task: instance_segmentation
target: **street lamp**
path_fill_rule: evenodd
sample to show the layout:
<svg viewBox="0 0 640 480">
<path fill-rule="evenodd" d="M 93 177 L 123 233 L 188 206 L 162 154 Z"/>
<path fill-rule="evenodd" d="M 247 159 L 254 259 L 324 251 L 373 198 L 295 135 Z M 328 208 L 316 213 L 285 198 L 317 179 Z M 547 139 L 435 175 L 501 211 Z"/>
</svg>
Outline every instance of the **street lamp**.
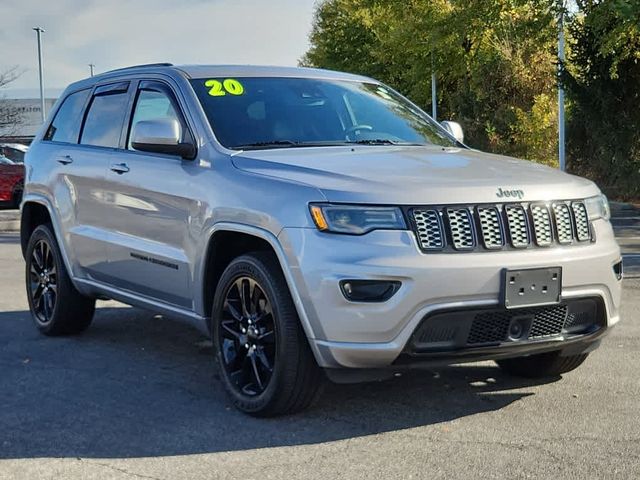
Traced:
<svg viewBox="0 0 640 480">
<path fill-rule="evenodd" d="M 45 118 L 45 102 L 44 95 L 43 72 L 43 60 L 41 38 L 41 34 L 45 32 L 44 28 L 38 27 L 34 27 L 33 29 L 37 34 L 38 55 L 39 69 L 39 75 L 41 110 L 41 119 L 44 124 Z"/>
<path fill-rule="evenodd" d="M 94 70 L 95 64 L 94 64 L 91 63 L 87 65 L 90 67 L 90 76 L 93 77 L 94 75 Z"/>
<path fill-rule="evenodd" d="M 564 15 L 565 7 L 564 0 L 559 0 L 558 3 L 558 55 L 557 78 L 558 86 L 558 131 L 559 149 L 558 153 L 559 161 L 559 167 L 563 172 L 566 168 L 565 151 L 565 106 L 563 80 L 563 75 L 565 59 Z"/>
</svg>

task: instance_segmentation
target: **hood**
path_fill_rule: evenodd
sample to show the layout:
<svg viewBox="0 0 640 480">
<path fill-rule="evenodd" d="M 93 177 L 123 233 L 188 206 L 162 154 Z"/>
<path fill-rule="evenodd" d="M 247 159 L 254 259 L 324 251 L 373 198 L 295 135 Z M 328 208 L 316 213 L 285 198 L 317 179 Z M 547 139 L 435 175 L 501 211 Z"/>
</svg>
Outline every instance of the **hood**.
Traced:
<svg viewBox="0 0 640 480">
<path fill-rule="evenodd" d="M 590 181 L 532 162 L 465 149 L 430 146 L 364 146 L 344 147 L 332 147 L 279 149 L 241 152 L 231 158 L 236 168 L 252 173 L 279 178 L 316 187 L 332 202 L 343 202 L 405 205 L 434 204 L 478 203 L 586 198 L 600 193 L 597 187 Z"/>
</svg>

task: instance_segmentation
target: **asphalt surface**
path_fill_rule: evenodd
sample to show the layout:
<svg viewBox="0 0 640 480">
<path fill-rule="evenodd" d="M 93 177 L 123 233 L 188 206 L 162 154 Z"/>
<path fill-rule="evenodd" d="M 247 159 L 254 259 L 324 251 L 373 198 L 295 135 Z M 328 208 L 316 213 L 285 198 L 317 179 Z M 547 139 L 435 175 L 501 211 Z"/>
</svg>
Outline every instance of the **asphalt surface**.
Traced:
<svg viewBox="0 0 640 480">
<path fill-rule="evenodd" d="M 191 325 L 111 302 L 101 302 L 92 327 L 82 336 L 70 338 L 44 338 L 31 326 L 23 284 L 23 266 L 16 235 L 0 235 L 0 479 L 80 478 L 85 479 L 243 479 L 426 478 L 433 479 L 494 478 L 640 478 L 640 279 L 624 279 L 623 319 L 581 368 L 562 377 L 533 383 L 509 377 L 489 362 L 412 373 L 386 382 L 348 386 L 329 385 L 316 407 L 300 415 L 266 420 L 250 418 L 233 410 L 213 372 L 210 343 L 200 330 Z"/>
</svg>

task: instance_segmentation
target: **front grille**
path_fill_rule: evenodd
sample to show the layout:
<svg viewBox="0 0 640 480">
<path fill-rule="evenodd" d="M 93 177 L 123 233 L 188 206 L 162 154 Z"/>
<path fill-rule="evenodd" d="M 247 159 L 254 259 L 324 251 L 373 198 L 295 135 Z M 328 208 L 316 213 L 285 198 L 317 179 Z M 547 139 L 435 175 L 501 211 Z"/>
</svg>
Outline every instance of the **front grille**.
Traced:
<svg viewBox="0 0 640 480">
<path fill-rule="evenodd" d="M 421 250 L 428 252 L 458 252 L 484 250 L 501 250 L 572 245 L 577 245 L 591 240 L 591 229 L 585 205 L 580 201 L 557 201 L 548 203 L 518 203 L 487 205 L 416 207 L 408 210 L 410 220 Z"/>
<path fill-rule="evenodd" d="M 551 224 L 551 219 L 549 211 L 546 205 L 542 204 L 535 204 L 530 206 L 533 222 L 535 239 L 537 246 L 550 246 L 553 240 L 553 234 Z"/>
<path fill-rule="evenodd" d="M 567 315 L 567 305 L 559 305 L 558 306 L 498 311 L 490 311 L 477 314 L 473 320 L 467 340 L 467 344 L 472 345 L 503 342 L 508 339 L 509 326 L 514 318 L 530 318 L 530 326 L 528 339 L 536 339 L 558 335 L 562 332 Z"/>
<path fill-rule="evenodd" d="M 453 247 L 457 250 L 469 250 L 475 247 L 474 229 L 472 223 L 472 219 L 470 211 L 465 208 L 447 208 L 446 210 L 449 223 L 450 234 Z"/>
<path fill-rule="evenodd" d="M 572 242 L 573 238 L 573 231 L 570 210 L 566 204 L 562 203 L 554 203 L 552 207 L 553 209 L 556 223 L 557 239 L 560 244 L 568 244 Z"/>
<path fill-rule="evenodd" d="M 477 207 L 477 213 L 479 218 L 480 230 L 485 248 L 490 249 L 499 249 L 503 247 L 504 243 L 504 238 L 500 218 L 500 214 L 497 208 L 493 207 Z"/>
<path fill-rule="evenodd" d="M 584 241 L 590 239 L 590 230 L 588 216 L 584 203 L 580 202 L 572 202 L 572 208 L 575 221 L 576 229 L 576 234 L 579 241 Z"/>
<path fill-rule="evenodd" d="M 437 210 L 426 210 L 414 209 L 413 216 L 416 227 L 416 231 L 421 247 L 425 250 L 441 249 L 445 247 L 444 236 L 440 214 Z"/>
</svg>

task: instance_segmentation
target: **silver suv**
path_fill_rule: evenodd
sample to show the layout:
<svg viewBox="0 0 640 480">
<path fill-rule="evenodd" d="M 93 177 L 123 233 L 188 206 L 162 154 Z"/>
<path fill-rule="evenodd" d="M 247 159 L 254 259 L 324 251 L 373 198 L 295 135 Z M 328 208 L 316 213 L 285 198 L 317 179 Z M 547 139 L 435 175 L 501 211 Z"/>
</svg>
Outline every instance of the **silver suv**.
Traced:
<svg viewBox="0 0 640 480">
<path fill-rule="evenodd" d="M 478 152 L 465 146 L 457 123 L 439 124 L 400 94 L 370 78 L 313 69 L 155 64 L 117 70 L 72 84 L 62 95 L 28 152 L 21 232 L 29 304 L 37 328 L 46 335 L 75 334 L 88 328 L 97 299 L 110 299 L 207 324 L 211 333 L 221 380 L 239 409 L 255 415 L 274 415 L 301 410 L 313 401 L 326 377 L 337 382 L 354 382 L 387 377 L 405 368 L 493 359 L 509 373 L 530 377 L 558 375 L 578 367 L 619 317 L 622 270 L 620 252 L 611 228 L 607 200 L 592 182 L 535 163 Z"/>
</svg>

